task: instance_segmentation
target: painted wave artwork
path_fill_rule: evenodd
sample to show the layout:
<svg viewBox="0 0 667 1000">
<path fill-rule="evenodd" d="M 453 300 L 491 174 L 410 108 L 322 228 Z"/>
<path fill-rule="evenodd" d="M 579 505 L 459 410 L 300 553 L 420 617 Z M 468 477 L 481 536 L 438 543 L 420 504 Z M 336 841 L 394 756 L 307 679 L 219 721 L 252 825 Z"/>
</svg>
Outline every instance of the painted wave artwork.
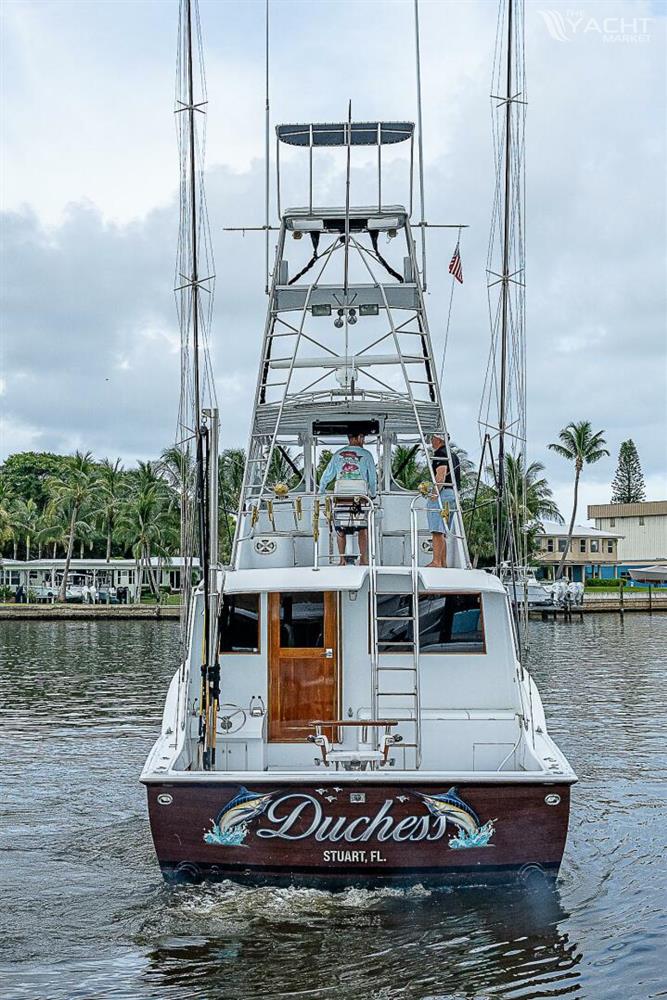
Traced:
<svg viewBox="0 0 667 1000">
<path fill-rule="evenodd" d="M 493 820 L 489 820 L 485 824 L 475 831 L 468 832 L 460 827 L 456 836 L 449 839 L 449 847 L 453 849 L 478 848 L 488 846 L 495 829 Z"/>
<path fill-rule="evenodd" d="M 218 823 L 213 822 L 212 828 L 204 833 L 204 839 L 205 843 L 213 845 L 226 846 L 242 846 L 249 830 L 248 823 L 243 823 L 230 829 L 222 829 Z"/>
</svg>

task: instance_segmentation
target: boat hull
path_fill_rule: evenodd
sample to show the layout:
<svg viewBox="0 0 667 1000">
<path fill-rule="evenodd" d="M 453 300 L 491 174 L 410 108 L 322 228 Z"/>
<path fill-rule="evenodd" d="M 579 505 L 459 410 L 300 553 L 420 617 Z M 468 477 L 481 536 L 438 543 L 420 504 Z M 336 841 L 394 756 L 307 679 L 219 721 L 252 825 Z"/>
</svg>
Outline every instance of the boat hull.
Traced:
<svg viewBox="0 0 667 1000">
<path fill-rule="evenodd" d="M 425 783 L 401 778 L 395 782 L 347 781 L 341 776 L 339 782 L 296 783 L 267 778 L 258 781 L 216 780 L 209 782 L 147 782 L 148 803 L 152 834 L 161 870 L 167 879 L 198 881 L 205 878 L 278 884 L 320 885 L 331 889 L 344 886 L 475 881 L 504 882 L 535 874 L 556 878 L 561 861 L 568 829 L 570 790 L 569 783 L 517 783 L 449 782 Z"/>
</svg>

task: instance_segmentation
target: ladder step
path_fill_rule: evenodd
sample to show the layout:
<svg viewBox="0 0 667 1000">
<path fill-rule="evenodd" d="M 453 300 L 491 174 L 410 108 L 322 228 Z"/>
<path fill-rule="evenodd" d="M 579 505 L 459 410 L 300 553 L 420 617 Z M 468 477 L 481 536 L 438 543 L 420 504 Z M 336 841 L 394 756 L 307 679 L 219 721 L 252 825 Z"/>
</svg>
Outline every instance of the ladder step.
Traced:
<svg viewBox="0 0 667 1000">
<path fill-rule="evenodd" d="M 386 691 L 378 691 L 378 697 L 416 697 L 417 693 L 416 688 L 415 690 L 409 691 L 392 692 Z"/>
<path fill-rule="evenodd" d="M 376 621 L 399 621 L 409 623 L 414 622 L 416 619 L 412 616 L 376 616 Z"/>
</svg>

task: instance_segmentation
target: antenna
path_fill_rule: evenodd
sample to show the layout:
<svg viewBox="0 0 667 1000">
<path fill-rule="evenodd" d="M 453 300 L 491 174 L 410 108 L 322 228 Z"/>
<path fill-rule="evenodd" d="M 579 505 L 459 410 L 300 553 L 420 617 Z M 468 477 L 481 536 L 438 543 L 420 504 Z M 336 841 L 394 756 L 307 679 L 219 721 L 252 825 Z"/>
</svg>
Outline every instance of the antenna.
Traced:
<svg viewBox="0 0 667 1000">
<path fill-rule="evenodd" d="M 269 295 L 269 268 L 270 252 L 269 195 L 270 173 L 270 111 L 269 86 L 269 0 L 266 0 L 265 7 L 265 272 L 266 276 L 265 287 L 265 294 Z"/>
<path fill-rule="evenodd" d="M 348 108 L 348 115 L 346 151 L 346 187 L 344 265 L 344 284 L 343 295 L 345 331 L 345 350 L 346 374 L 349 354 L 349 319 L 348 298 L 349 276 L 349 253 L 350 231 L 350 181 L 351 165 L 352 103 L 350 98 Z M 348 388 L 348 380 L 346 375 L 345 384 Z"/>
<path fill-rule="evenodd" d="M 419 0 L 414 0 L 415 24 L 415 44 L 416 66 L 417 98 L 418 124 L 418 142 L 419 174 L 421 221 L 420 219 L 422 250 L 422 288 L 424 292 L 427 288 L 426 273 L 426 233 L 425 210 L 424 179 L 423 145 L 422 101 L 421 86 L 420 53 L 419 16 Z"/>
</svg>

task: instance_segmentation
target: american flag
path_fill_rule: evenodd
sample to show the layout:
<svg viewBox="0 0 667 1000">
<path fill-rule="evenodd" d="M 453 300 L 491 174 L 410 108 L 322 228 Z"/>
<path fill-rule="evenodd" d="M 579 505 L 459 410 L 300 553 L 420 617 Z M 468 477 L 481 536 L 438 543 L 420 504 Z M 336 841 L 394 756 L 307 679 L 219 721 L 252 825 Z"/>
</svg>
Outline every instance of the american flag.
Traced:
<svg viewBox="0 0 667 1000">
<path fill-rule="evenodd" d="M 457 244 L 449 265 L 449 272 L 459 283 L 463 283 L 463 275 L 462 266 L 459 249 L 459 244 Z"/>
</svg>

